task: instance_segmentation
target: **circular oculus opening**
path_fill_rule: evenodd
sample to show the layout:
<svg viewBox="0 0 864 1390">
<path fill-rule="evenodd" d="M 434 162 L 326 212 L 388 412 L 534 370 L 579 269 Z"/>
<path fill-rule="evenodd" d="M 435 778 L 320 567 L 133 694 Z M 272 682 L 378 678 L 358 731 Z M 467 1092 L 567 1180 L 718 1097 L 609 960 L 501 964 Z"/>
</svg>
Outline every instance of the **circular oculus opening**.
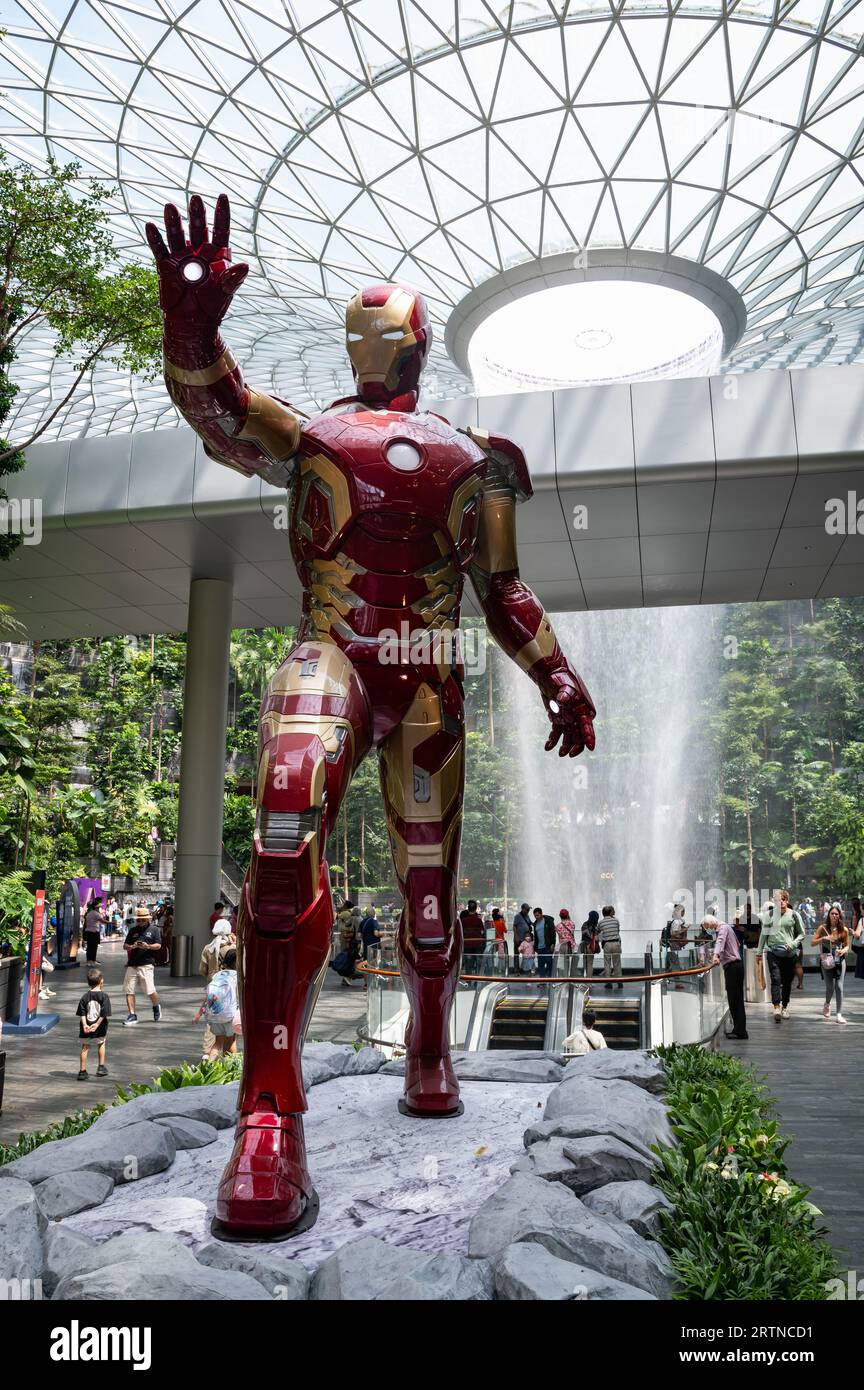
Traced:
<svg viewBox="0 0 864 1390">
<path fill-rule="evenodd" d="M 538 289 L 497 308 L 473 329 L 466 352 L 476 391 L 486 393 L 563 387 L 709 374 L 717 369 L 723 357 L 724 339 L 723 326 L 711 308 L 686 292 L 644 280 L 604 278 Z"/>
</svg>

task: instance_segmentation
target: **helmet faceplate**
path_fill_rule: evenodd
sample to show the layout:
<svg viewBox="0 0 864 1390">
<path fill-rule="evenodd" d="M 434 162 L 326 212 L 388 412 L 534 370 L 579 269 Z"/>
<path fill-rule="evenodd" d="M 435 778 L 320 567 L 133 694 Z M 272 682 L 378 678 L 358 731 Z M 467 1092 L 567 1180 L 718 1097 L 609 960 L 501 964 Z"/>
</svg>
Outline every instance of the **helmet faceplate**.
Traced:
<svg viewBox="0 0 864 1390">
<path fill-rule="evenodd" d="M 371 403 L 385 404 L 402 395 L 417 391 L 419 380 L 432 341 L 432 331 L 425 302 L 420 294 L 400 284 L 388 283 L 368 287 L 357 293 L 348 304 L 346 312 L 346 342 L 359 396 Z"/>
</svg>

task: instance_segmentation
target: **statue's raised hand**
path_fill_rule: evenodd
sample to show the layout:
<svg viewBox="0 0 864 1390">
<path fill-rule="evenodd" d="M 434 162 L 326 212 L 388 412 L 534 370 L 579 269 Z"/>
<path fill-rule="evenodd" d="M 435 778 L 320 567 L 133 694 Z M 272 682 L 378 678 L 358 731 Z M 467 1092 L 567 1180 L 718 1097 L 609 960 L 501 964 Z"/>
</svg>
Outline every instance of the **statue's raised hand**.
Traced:
<svg viewBox="0 0 864 1390">
<path fill-rule="evenodd" d="M 592 722 L 596 714 L 595 706 L 581 678 L 570 670 L 547 676 L 541 687 L 545 703 L 552 725 L 551 731 L 545 746 L 546 750 L 552 750 L 561 740 L 560 757 L 575 757 L 586 748 L 593 750 L 595 746 L 595 734 Z"/>
<path fill-rule="evenodd" d="M 146 223 L 147 240 L 156 259 L 160 286 L 160 303 L 164 314 L 178 326 L 184 323 L 190 327 L 219 325 L 235 293 L 249 272 L 248 264 L 232 265 L 229 243 L 230 225 L 230 204 L 227 196 L 221 193 L 216 204 L 212 235 L 208 231 L 205 207 L 201 198 L 194 194 L 189 203 L 189 235 L 187 239 L 180 213 L 174 204 L 165 205 L 164 216 L 167 245 L 155 223 Z"/>
</svg>

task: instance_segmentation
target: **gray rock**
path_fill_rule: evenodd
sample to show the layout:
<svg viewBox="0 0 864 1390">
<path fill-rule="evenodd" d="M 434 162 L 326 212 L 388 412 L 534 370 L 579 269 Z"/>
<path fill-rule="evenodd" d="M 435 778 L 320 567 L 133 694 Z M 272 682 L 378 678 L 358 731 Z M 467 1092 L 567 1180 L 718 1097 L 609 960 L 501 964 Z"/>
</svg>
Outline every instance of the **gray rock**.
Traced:
<svg viewBox="0 0 864 1390">
<path fill-rule="evenodd" d="M 99 1205 L 112 1194 L 115 1184 L 111 1175 L 95 1171 L 77 1171 L 71 1170 L 47 1179 L 37 1185 L 35 1190 L 38 1203 L 45 1216 L 50 1220 L 56 1220 Z"/>
<path fill-rule="evenodd" d="M 645 1181 L 613 1181 L 590 1192 L 582 1199 L 589 1209 L 607 1217 L 613 1216 L 629 1225 L 640 1235 L 649 1240 L 656 1240 L 659 1234 L 659 1214 L 662 1210 L 673 1211 L 672 1205 L 662 1192 Z"/>
<path fill-rule="evenodd" d="M 184 1116 L 157 1117 L 153 1122 L 169 1129 L 173 1135 L 177 1150 L 187 1150 L 203 1147 L 215 1141 L 217 1137 L 217 1130 L 213 1125 Z"/>
<path fill-rule="evenodd" d="M 304 1063 L 311 1062 L 322 1064 L 328 1068 L 334 1076 L 344 1075 L 347 1071 L 351 1060 L 355 1054 L 353 1046 L 349 1044 L 337 1044 L 330 1042 L 309 1042 L 304 1045 L 302 1056 Z"/>
<path fill-rule="evenodd" d="M 404 1076 L 405 1072 L 405 1056 L 391 1060 L 383 1065 L 380 1069 L 381 1075 L 389 1075 Z M 460 1050 L 453 1050 L 451 1053 L 451 1059 L 455 1068 L 463 1058 L 469 1055 L 465 1052 Z"/>
<path fill-rule="evenodd" d="M 648 1179 L 655 1164 L 651 1156 L 644 1156 L 628 1143 L 607 1135 L 572 1138 L 555 1137 L 535 1142 L 510 1168 L 511 1174 L 523 1173 L 532 1174 L 548 1181 L 561 1181 L 580 1197 L 611 1181 L 626 1183 Z"/>
<path fill-rule="evenodd" d="M 568 1186 L 567 1177 L 575 1172 L 575 1164 L 564 1154 L 564 1144 L 569 1141 L 557 1137 L 533 1143 L 525 1154 L 519 1157 L 510 1167 L 510 1174 L 524 1173 L 533 1175 L 548 1181 L 564 1182 Z"/>
<path fill-rule="evenodd" d="M 170 1166 L 176 1154 L 176 1145 L 172 1134 L 166 1128 L 147 1121 L 126 1125 L 115 1131 L 99 1131 L 99 1121 L 81 1135 L 48 1143 L 6 1166 L 5 1172 L 35 1184 L 67 1172 L 71 1169 L 93 1171 L 107 1174 L 117 1183 L 133 1181 L 164 1170 Z"/>
<path fill-rule="evenodd" d="M 560 1053 L 519 1049 L 502 1049 L 491 1051 L 475 1052 L 455 1051 L 451 1054 L 455 1072 L 460 1080 L 474 1080 L 547 1084 L 561 1081 L 563 1074 Z M 395 1075 L 404 1075 L 405 1067 L 404 1057 L 385 1064 L 381 1069 L 382 1074 Z"/>
<path fill-rule="evenodd" d="M 636 1129 L 619 1121 L 613 1122 L 597 1117 L 572 1115 L 553 1120 L 540 1120 L 529 1126 L 524 1133 L 524 1142 L 526 1149 L 539 1142 L 558 1137 L 575 1139 L 607 1134 L 628 1145 L 648 1163 L 657 1164 L 657 1159 Z"/>
<path fill-rule="evenodd" d="M 537 1053 L 527 1052 L 513 1055 L 503 1051 L 494 1050 L 471 1053 L 456 1063 L 455 1069 L 458 1080 L 469 1081 L 474 1080 L 478 1081 L 553 1084 L 561 1080 L 563 1072 L 560 1062 Z"/>
<path fill-rule="evenodd" d="M 404 1058 L 396 1058 L 384 1064 L 380 1069 L 380 1074 L 386 1075 L 405 1076 L 405 1067 Z"/>
<path fill-rule="evenodd" d="M 192 1249 L 176 1237 L 165 1233 L 131 1230 L 78 1251 L 57 1283 L 52 1296 L 55 1300 L 98 1301 L 141 1299 L 148 1301 L 179 1300 L 259 1300 L 271 1297 L 264 1285 L 246 1273 L 231 1269 L 210 1268 L 198 1261 Z"/>
<path fill-rule="evenodd" d="M 211 1268 L 237 1271 L 250 1276 L 263 1286 L 272 1297 L 286 1301 L 301 1301 L 308 1297 L 311 1276 L 305 1267 L 299 1262 L 262 1249 L 256 1249 L 214 1241 L 199 1248 L 195 1256 L 200 1263 Z"/>
<path fill-rule="evenodd" d="M 46 1219 L 39 1206 L 33 1187 L 28 1183 L 6 1174 L 0 1186 L 0 1279 L 18 1279 L 35 1280 L 42 1277 L 44 1259 L 42 1237 L 47 1225 Z M 6 1165 L 7 1173 L 15 1165 Z"/>
<path fill-rule="evenodd" d="M 236 1120 L 236 1109 L 239 1090 L 239 1081 L 223 1085 L 195 1086 L 182 1087 L 172 1091 L 157 1091 L 137 1097 L 124 1104 L 113 1106 L 97 1120 L 90 1132 L 103 1133 L 146 1120 L 183 1117 L 211 1125 L 217 1129 L 232 1127 Z"/>
<path fill-rule="evenodd" d="M 224 1303 L 267 1300 L 270 1296 L 265 1287 L 245 1273 L 207 1268 L 193 1259 L 188 1265 L 169 1260 L 164 1266 L 157 1261 L 115 1263 L 89 1273 L 68 1274 L 59 1282 L 52 1296 L 53 1301 L 172 1301 L 181 1302 L 205 1300 Z"/>
<path fill-rule="evenodd" d="M 565 1185 L 524 1174 L 512 1177 L 482 1204 L 472 1220 L 469 1231 L 469 1256 L 493 1258 L 510 1244 L 527 1241 L 542 1245 L 553 1255 L 587 1267 L 616 1280 L 632 1284 L 659 1297 L 668 1297 L 671 1269 L 667 1260 L 659 1255 L 656 1247 L 645 1241 L 622 1222 L 594 1214 Z"/>
<path fill-rule="evenodd" d="M 620 1079 L 628 1081 L 656 1095 L 662 1094 L 666 1088 L 665 1071 L 659 1059 L 645 1051 L 629 1051 L 605 1049 L 571 1059 L 564 1068 L 564 1079 L 577 1075 L 602 1080 Z"/>
<path fill-rule="evenodd" d="M 577 1117 L 582 1121 L 589 1117 L 607 1131 L 610 1125 L 621 1123 L 635 1129 L 647 1144 L 672 1143 L 672 1134 L 664 1104 L 641 1087 L 626 1081 L 615 1079 L 602 1081 L 578 1073 L 567 1077 L 549 1094 L 543 1118 L 547 1120 Z"/>
<path fill-rule="evenodd" d="M 352 1055 L 344 1071 L 344 1075 L 363 1075 L 376 1073 L 383 1067 L 385 1060 L 383 1052 L 373 1046 L 365 1046 L 355 1052 L 352 1048 Z"/>
<path fill-rule="evenodd" d="M 491 1267 L 486 1260 L 471 1260 L 456 1254 L 429 1254 L 407 1247 L 390 1245 L 376 1237 L 368 1236 L 343 1246 L 321 1264 L 313 1278 L 311 1298 L 318 1301 L 485 1301 L 494 1297 L 494 1282 Z"/>
<path fill-rule="evenodd" d="M 508 1245 L 494 1262 L 495 1287 L 498 1299 L 510 1301 L 584 1301 L 607 1300 L 656 1301 L 654 1295 L 633 1285 L 614 1279 L 581 1265 L 558 1258 L 541 1245 L 529 1241 Z"/>
<path fill-rule="evenodd" d="M 69 1264 L 65 1274 L 83 1275 L 96 1272 L 106 1267 L 124 1263 L 134 1266 L 152 1264 L 164 1268 L 173 1263 L 185 1266 L 197 1264 L 194 1251 L 174 1234 L 132 1229 L 97 1243 L 89 1243 L 87 1248 L 78 1252 L 74 1263 Z"/>
<path fill-rule="evenodd" d="M 373 1301 L 491 1301 L 494 1297 L 494 1278 L 491 1263 L 483 1259 L 471 1260 L 456 1254 L 439 1253 L 427 1256 L 412 1269 L 373 1297 Z"/>
<path fill-rule="evenodd" d="M 316 1085 L 335 1079 L 338 1074 L 326 1061 L 317 1059 L 313 1057 L 308 1058 L 304 1055 L 302 1062 L 302 1073 L 304 1086 L 307 1091 Z"/>
<path fill-rule="evenodd" d="M 646 1162 L 628 1145 L 608 1136 L 593 1136 L 588 1138 L 564 1140 L 563 1155 L 572 1162 L 574 1168 L 565 1179 L 566 1184 L 577 1196 L 581 1196 L 609 1182 L 626 1182 L 651 1179 L 652 1165 Z"/>
<path fill-rule="evenodd" d="M 43 1293 L 50 1297 L 59 1281 L 69 1272 L 79 1267 L 86 1258 L 89 1250 L 95 1247 L 96 1241 L 59 1222 L 49 1225 L 44 1237 Z"/>
</svg>

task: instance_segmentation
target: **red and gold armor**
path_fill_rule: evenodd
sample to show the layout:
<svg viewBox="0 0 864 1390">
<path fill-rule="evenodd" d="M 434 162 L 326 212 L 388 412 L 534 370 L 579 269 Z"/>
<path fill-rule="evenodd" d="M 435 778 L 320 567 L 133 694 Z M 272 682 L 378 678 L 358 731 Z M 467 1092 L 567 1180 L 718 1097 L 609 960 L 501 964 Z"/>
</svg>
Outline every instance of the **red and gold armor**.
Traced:
<svg viewBox="0 0 864 1390">
<path fill-rule="evenodd" d="M 200 198 L 190 202 L 188 239 L 176 207 L 165 207 L 166 242 L 151 223 L 146 231 L 160 271 L 167 390 L 214 460 L 290 488 L 291 549 L 303 587 L 303 616 L 297 643 L 269 684 L 261 710 L 256 830 L 239 916 L 245 1054 L 237 1138 L 217 1202 L 218 1230 L 241 1238 L 285 1235 L 310 1225 L 318 1211 L 306 1161 L 301 1118 L 306 1105 L 300 1062 L 303 1039 L 328 961 L 333 917 L 325 850 L 352 775 L 371 748 L 377 749 L 395 868 L 404 903 L 398 938 L 399 964 L 412 1010 L 406 1036 L 405 1113 L 426 1118 L 460 1113 L 459 1089 L 450 1060 L 450 1014 L 462 952 L 456 900 L 464 776 L 463 675 L 456 640 L 464 581 L 470 577 L 495 640 L 540 687 L 552 725 L 546 746 L 571 757 L 594 744 L 591 697 L 567 663 L 541 605 L 518 577 L 514 505 L 532 495 L 522 451 L 506 438 L 456 430 L 442 417 L 416 409 L 419 380 L 432 337 L 423 296 L 401 284 L 375 285 L 356 294 L 346 312 L 346 341 L 358 393 L 307 421 L 287 404 L 249 388 L 218 327 L 249 267 L 230 264 L 228 199 L 218 199 L 211 237 Z"/>
</svg>

